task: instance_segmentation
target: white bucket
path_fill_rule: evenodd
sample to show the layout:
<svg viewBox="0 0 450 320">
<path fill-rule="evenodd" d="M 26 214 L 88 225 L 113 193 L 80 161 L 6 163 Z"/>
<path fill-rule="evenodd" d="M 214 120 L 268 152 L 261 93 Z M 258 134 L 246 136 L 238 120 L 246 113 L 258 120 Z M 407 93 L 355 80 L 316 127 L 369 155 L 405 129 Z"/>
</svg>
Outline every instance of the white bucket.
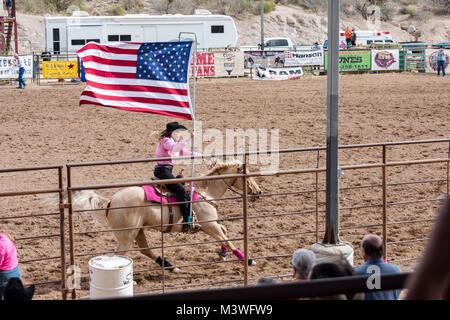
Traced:
<svg viewBox="0 0 450 320">
<path fill-rule="evenodd" d="M 110 255 L 94 257 L 89 262 L 90 286 L 90 299 L 99 299 L 119 297 L 129 297 L 133 296 L 133 272 L 132 267 L 133 263 L 132 259 L 124 256 Z"/>
</svg>

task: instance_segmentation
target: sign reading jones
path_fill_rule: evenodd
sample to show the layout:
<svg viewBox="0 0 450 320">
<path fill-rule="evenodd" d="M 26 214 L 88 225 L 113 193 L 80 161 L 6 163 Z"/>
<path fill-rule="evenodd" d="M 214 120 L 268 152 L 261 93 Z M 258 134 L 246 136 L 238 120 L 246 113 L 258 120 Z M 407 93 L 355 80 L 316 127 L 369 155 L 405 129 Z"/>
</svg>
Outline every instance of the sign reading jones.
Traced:
<svg viewBox="0 0 450 320">
<path fill-rule="evenodd" d="M 318 50 L 316 51 L 289 51 L 285 52 L 285 59 L 284 66 L 324 66 L 324 54 L 322 50 Z"/>
<path fill-rule="evenodd" d="M 224 51 L 222 52 L 207 52 L 197 53 L 195 62 L 196 64 L 196 77 L 219 77 L 240 76 L 244 76 L 244 56 L 243 52 L 233 51 Z M 191 78 L 192 76 L 193 62 L 192 60 L 191 65 Z"/>
<path fill-rule="evenodd" d="M 272 68 L 258 67 L 253 69 L 254 75 L 253 79 L 258 80 L 286 80 L 297 79 L 304 75 L 301 67 L 293 68 Z"/>
<path fill-rule="evenodd" d="M 11 56 L 0 56 L 0 79 L 11 79 L 18 78 L 19 71 L 18 67 L 14 65 L 15 61 L 15 58 Z M 33 56 L 29 55 L 30 56 L 21 56 L 24 64 L 25 71 L 24 78 L 32 78 L 33 74 Z"/>
<path fill-rule="evenodd" d="M 339 71 L 364 71 L 371 70 L 371 50 L 359 50 L 357 51 L 339 51 Z M 328 51 L 325 54 L 325 70 L 328 70 Z"/>
</svg>

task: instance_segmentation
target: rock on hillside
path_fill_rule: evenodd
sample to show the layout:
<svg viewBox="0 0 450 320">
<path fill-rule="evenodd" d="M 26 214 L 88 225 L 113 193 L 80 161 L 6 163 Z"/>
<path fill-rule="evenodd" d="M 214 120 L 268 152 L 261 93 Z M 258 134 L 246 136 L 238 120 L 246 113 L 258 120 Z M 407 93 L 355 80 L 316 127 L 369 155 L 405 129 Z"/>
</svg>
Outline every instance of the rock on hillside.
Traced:
<svg viewBox="0 0 450 320">
<path fill-rule="evenodd" d="M 315 14 L 297 7 L 285 6 L 280 5 L 272 12 L 265 15 L 265 37 L 289 37 L 293 39 L 294 43 L 298 45 L 305 44 L 311 44 L 317 41 L 321 44 L 327 37 L 327 13 Z M 19 31 L 19 36 L 21 40 L 30 40 L 33 46 L 33 50 L 38 52 L 44 50 L 44 35 L 43 16 L 35 16 L 26 14 L 18 13 Z M 418 39 L 430 43 L 449 41 L 450 37 L 450 20 L 448 16 L 434 16 L 432 19 L 421 23 L 414 23 L 415 27 L 422 32 L 422 36 Z M 255 45 L 260 42 L 260 16 L 248 15 L 235 18 L 239 36 L 238 41 L 238 45 Z M 382 22 L 381 29 L 391 31 L 395 41 L 415 41 L 414 37 L 400 27 L 412 25 L 408 15 L 404 15 L 395 17 L 394 21 L 390 23 Z M 358 29 L 363 30 L 367 29 L 366 21 L 360 16 L 355 15 L 350 17 L 343 14 L 341 16 L 341 24 L 342 28 L 349 25 Z M 29 52 L 29 43 L 26 41 L 20 41 L 21 52 Z M 155 14 L 153 11 L 148 13 Z"/>
</svg>

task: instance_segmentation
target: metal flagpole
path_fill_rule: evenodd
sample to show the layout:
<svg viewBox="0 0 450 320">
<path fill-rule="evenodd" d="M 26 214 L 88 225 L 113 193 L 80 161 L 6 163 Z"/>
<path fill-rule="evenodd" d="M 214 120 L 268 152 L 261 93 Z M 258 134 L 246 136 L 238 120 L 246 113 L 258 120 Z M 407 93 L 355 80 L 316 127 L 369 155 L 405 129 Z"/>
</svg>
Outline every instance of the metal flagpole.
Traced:
<svg viewBox="0 0 450 320">
<path fill-rule="evenodd" d="M 192 139 L 192 155 L 194 155 L 195 141 L 195 121 L 196 99 L 196 67 L 197 45 L 197 39 L 195 34 L 194 33 L 195 39 L 195 48 L 193 62 L 193 93 L 192 116 L 192 122 L 193 120 L 192 128 L 193 132 Z M 193 210 L 192 205 L 194 190 L 193 182 L 191 180 L 190 185 L 190 189 L 189 218 L 189 222 L 193 221 L 192 220 L 193 214 L 192 216 Z M 192 159 L 191 168 L 191 177 L 194 178 L 195 169 L 194 166 L 195 159 Z"/>
<path fill-rule="evenodd" d="M 179 41 L 181 41 L 181 34 L 190 34 L 194 36 L 195 45 L 194 48 L 195 48 L 193 62 L 193 73 L 192 71 L 193 79 L 193 100 L 191 112 L 192 122 L 193 120 L 192 129 L 194 134 L 195 132 L 195 121 L 196 99 L 196 69 L 197 43 L 197 38 L 195 33 L 191 32 L 179 32 Z M 189 215 L 189 222 L 193 221 L 192 220 L 192 213 L 193 189 L 193 183 L 191 180 L 190 184 L 190 188 L 191 192 L 190 192 Z M 191 169 L 191 177 L 194 178 L 195 171 L 194 164 L 195 160 L 192 158 Z M 191 146 L 192 155 L 194 154 L 195 146 L 195 134 L 192 137 L 192 148 Z"/>
<path fill-rule="evenodd" d="M 339 189 L 338 172 L 338 118 L 339 96 L 339 14 L 340 4 L 339 0 L 328 0 L 328 64 L 327 87 L 327 160 L 326 183 L 326 231 L 323 243 L 335 244 L 339 243 L 338 217 L 339 205 L 338 193 Z"/>
</svg>

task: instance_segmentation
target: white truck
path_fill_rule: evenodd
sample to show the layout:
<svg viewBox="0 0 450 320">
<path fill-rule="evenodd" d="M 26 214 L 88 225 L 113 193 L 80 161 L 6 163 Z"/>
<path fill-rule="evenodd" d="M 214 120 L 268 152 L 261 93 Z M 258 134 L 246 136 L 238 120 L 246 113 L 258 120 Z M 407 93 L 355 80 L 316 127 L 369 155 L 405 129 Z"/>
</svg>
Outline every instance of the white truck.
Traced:
<svg viewBox="0 0 450 320">
<path fill-rule="evenodd" d="M 52 52 L 74 52 L 89 42 L 108 43 L 120 41 L 144 42 L 173 41 L 178 41 L 180 32 L 189 33 L 195 33 L 199 50 L 205 50 L 211 48 L 224 48 L 228 46 L 235 47 L 237 42 L 238 35 L 234 21 L 231 17 L 223 15 L 214 15 L 206 10 L 199 10 L 193 15 L 171 15 L 151 16 L 146 14 L 117 16 L 89 16 L 85 11 L 74 11 L 70 17 L 44 17 L 46 48 Z M 182 39 L 193 39 L 194 35 L 182 34 Z"/>
</svg>

